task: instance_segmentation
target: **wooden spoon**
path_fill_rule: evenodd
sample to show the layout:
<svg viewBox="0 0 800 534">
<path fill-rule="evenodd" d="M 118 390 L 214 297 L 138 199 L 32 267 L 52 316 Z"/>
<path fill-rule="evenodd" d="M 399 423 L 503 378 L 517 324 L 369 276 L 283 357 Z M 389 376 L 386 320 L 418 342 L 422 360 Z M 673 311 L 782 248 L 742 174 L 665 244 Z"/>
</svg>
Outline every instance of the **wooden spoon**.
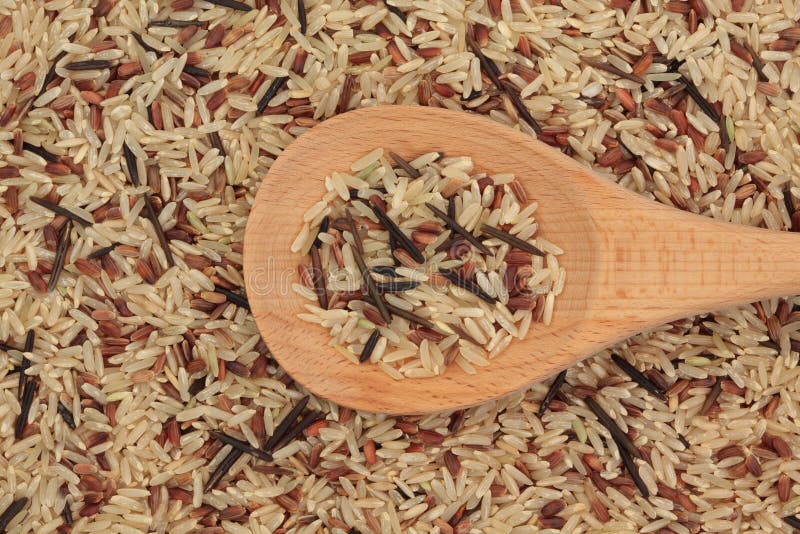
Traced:
<svg viewBox="0 0 800 534">
<path fill-rule="evenodd" d="M 677 319 L 743 303 L 790 294 L 800 289 L 800 268 L 794 257 L 800 236 L 726 223 L 672 209 L 637 195 L 596 174 L 566 156 L 524 134 L 474 114 L 425 107 L 385 106 L 350 111 L 321 123 L 289 145 L 272 166 L 258 192 L 247 225 L 244 248 L 244 265 L 247 294 L 256 322 L 272 354 L 293 378 L 316 394 L 354 409 L 396 414 L 436 412 L 460 408 L 495 399 L 546 378 L 612 344 L 638 332 Z M 328 346 L 327 330 L 297 319 L 305 301 L 289 287 L 299 280 L 297 266 L 310 260 L 289 250 L 307 209 L 324 195 L 324 177 L 335 171 L 347 171 L 351 163 L 379 145 L 409 159 L 433 150 L 474 157 L 477 172 L 514 173 L 524 186 L 530 199 L 540 203 L 536 215 L 543 236 L 566 250 L 558 260 L 567 270 L 567 284 L 557 300 L 551 325 L 534 324 L 525 340 L 517 340 L 477 374 L 469 375 L 454 365 L 438 378 L 393 380 L 372 364 L 352 364 Z"/>
</svg>

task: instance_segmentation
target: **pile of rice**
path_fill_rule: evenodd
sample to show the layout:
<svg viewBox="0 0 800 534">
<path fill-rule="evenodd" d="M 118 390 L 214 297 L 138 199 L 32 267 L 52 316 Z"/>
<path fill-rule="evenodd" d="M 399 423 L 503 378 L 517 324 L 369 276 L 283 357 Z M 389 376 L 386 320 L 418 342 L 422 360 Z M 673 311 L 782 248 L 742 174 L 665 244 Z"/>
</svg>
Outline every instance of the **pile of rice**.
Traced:
<svg viewBox="0 0 800 534">
<path fill-rule="evenodd" d="M 323 119 L 359 106 L 415 103 L 476 112 L 531 134 L 534 129 L 513 103 L 517 95 L 541 127 L 539 138 L 643 196 L 705 216 L 776 230 L 799 230 L 800 130 L 800 7 L 790 0 L 539 1 L 382 0 L 372 3 L 269 0 L 246 12 L 198 0 L 158 2 L 52 0 L 42 3 L 0 1 L 0 342 L 21 349 L 28 330 L 36 332 L 27 375 L 39 385 L 17 440 L 19 350 L 0 350 L 0 510 L 24 502 L 7 527 L 9 532 L 65 532 L 65 506 L 74 532 L 476 533 L 573 532 L 783 532 L 782 518 L 800 510 L 800 429 L 798 422 L 800 319 L 795 298 L 775 299 L 669 324 L 628 340 L 613 351 L 669 385 L 667 401 L 659 400 L 628 379 L 603 352 L 570 369 L 560 395 L 541 418 L 537 413 L 548 384 L 470 410 L 419 417 L 390 417 L 347 410 L 313 397 L 308 405 L 326 416 L 264 463 L 243 455 L 214 490 L 203 492 L 203 484 L 228 452 L 209 436 L 215 428 L 253 443 L 269 433 L 304 393 L 272 361 L 247 310 L 223 300 L 214 288 L 241 289 L 241 239 L 255 190 L 276 156 L 298 135 Z M 645 499 L 622 469 L 616 444 L 581 399 L 591 394 L 643 452 L 638 470 L 651 496 Z M 31 196 L 46 197 L 96 223 L 74 228 L 57 290 L 45 293 L 64 219 L 31 202 Z M 170 265 L 142 205 L 149 190 L 176 263 Z M 494 86 L 466 41 L 468 32 L 501 74 L 505 90 Z M 673 80 L 693 82 L 721 118 L 714 122 Z M 130 186 L 122 146 L 128 144 L 142 185 Z M 84 260 L 92 250 L 122 243 L 102 260 Z M 50 162 L 28 148 L 40 146 L 56 157 Z M 716 382 L 720 395 L 699 414 Z M 68 428 L 59 400 L 78 428 Z M 179 27 L 147 26 L 169 18 Z M 89 60 L 89 71 L 66 65 Z M 686 60 L 677 72 L 669 62 Z"/>
<path fill-rule="evenodd" d="M 292 249 L 306 253 L 318 247 L 324 288 L 314 285 L 314 263 L 300 267 L 304 284 L 294 284 L 295 291 L 310 301 L 299 318 L 330 330 L 330 345 L 352 363 L 371 361 L 392 378 L 428 378 L 443 374 L 452 363 L 471 375 L 487 365 L 515 339 L 524 339 L 533 321 L 550 324 L 556 297 L 563 289 L 567 273 L 555 257 L 564 252 L 556 245 L 537 235 L 536 202 L 529 203 L 523 186 L 509 173 L 490 175 L 474 172 L 474 163 L 469 156 L 443 156 L 435 151 L 407 161 L 396 155 L 411 171 L 393 167 L 380 147 L 369 152 L 351 165 L 352 174 L 339 172 L 325 178 L 326 195 L 309 209 Z M 388 323 L 375 305 L 362 300 L 365 295 L 371 298 L 355 256 L 363 248 L 363 261 L 385 304 L 410 313 L 428 324 L 422 326 L 394 313 Z M 424 261 L 419 264 L 399 243 L 395 245 L 373 210 L 380 209 L 409 239 Z M 427 205 L 446 213 L 452 204 L 454 219 L 465 231 L 480 238 L 487 255 L 450 228 Z M 507 243 L 480 232 L 483 225 L 508 228 L 508 234 L 532 246 L 531 252 L 513 249 Z M 442 274 L 443 270 L 476 287 L 471 291 L 453 284 Z M 380 288 L 394 284 L 404 288 L 399 291 Z M 353 240 L 352 229 L 359 233 L 360 245 Z"/>
</svg>

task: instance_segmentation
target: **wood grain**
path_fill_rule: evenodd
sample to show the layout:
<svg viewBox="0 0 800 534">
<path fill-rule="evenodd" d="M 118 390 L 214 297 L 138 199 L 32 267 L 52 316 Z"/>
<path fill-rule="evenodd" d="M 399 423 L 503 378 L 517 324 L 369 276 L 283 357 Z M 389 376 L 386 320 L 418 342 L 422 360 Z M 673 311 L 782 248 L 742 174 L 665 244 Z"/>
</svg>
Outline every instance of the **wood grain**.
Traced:
<svg viewBox="0 0 800 534">
<path fill-rule="evenodd" d="M 651 202 L 597 175 L 571 159 L 528 136 L 476 115 L 424 107 L 387 106 L 357 110 L 329 119 L 294 141 L 275 162 L 258 192 L 245 234 L 244 265 L 248 298 L 261 333 L 276 359 L 297 381 L 315 393 L 351 408 L 388 413 L 422 413 L 460 408 L 499 397 L 546 378 L 605 347 L 635 333 L 675 319 L 751 301 L 793 293 L 800 285 L 800 272 L 791 252 L 800 242 L 799 236 L 718 222 Z M 550 326 L 534 325 L 525 341 L 517 341 L 476 375 L 467 375 L 454 365 L 440 378 L 393 380 L 372 365 L 353 365 L 329 348 L 326 331 L 295 318 L 305 302 L 290 289 L 291 282 L 298 282 L 297 265 L 309 260 L 289 251 L 305 211 L 324 194 L 323 178 L 334 171 L 346 171 L 352 162 L 379 145 L 408 158 L 436 149 L 450 155 L 472 155 L 478 170 L 492 173 L 513 172 L 524 185 L 530 199 L 540 202 L 537 213 L 542 235 L 566 250 L 559 260 L 567 272 L 567 282 Z"/>
</svg>

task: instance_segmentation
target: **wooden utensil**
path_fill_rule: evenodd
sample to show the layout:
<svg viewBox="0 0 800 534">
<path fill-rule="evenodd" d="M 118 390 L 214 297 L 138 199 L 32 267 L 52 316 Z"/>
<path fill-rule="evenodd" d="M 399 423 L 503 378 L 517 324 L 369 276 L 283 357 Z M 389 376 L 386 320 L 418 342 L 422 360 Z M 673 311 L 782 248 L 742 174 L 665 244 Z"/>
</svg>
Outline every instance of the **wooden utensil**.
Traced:
<svg viewBox="0 0 800 534">
<path fill-rule="evenodd" d="M 457 409 L 499 397 L 549 377 L 600 350 L 635 333 L 680 318 L 739 304 L 794 293 L 800 288 L 800 269 L 794 256 L 799 236 L 720 222 L 661 205 L 630 192 L 531 137 L 475 114 L 423 107 L 387 106 L 356 110 L 329 119 L 298 138 L 276 159 L 258 192 L 247 226 L 243 251 L 247 293 L 255 320 L 272 354 L 294 379 L 316 394 L 351 408 L 384 413 L 424 413 Z M 557 298 L 551 325 L 534 324 L 525 340 L 516 340 L 487 367 L 470 376 L 454 365 L 438 378 L 393 380 L 372 364 L 351 364 L 329 347 L 327 330 L 297 319 L 305 301 L 289 287 L 299 280 L 296 266 L 309 260 L 289 250 L 307 209 L 324 195 L 324 177 L 335 171 L 347 171 L 351 163 L 379 145 L 409 159 L 433 150 L 473 157 L 477 171 L 514 173 L 531 199 L 540 203 L 536 215 L 543 236 L 566 251 L 558 260 L 567 270 L 565 291 Z"/>
</svg>

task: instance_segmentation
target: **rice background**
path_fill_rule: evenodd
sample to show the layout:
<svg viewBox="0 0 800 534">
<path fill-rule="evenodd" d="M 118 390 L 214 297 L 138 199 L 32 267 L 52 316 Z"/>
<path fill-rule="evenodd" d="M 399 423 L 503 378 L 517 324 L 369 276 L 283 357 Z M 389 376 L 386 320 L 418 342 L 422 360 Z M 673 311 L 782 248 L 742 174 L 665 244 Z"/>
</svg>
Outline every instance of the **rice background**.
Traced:
<svg viewBox="0 0 800 534">
<path fill-rule="evenodd" d="M 539 137 L 618 183 L 657 201 L 719 219 L 778 230 L 800 229 L 794 206 L 800 194 L 800 57 L 798 53 L 800 6 L 797 1 L 700 0 L 663 2 L 571 0 L 558 2 L 425 0 L 366 3 L 270 1 L 247 13 L 201 1 L 0 2 L 0 340 L 20 348 L 30 328 L 37 334 L 28 373 L 40 383 L 22 439 L 14 439 L 20 351 L 0 351 L 0 510 L 23 496 L 30 501 L 8 528 L 9 533 L 63 531 L 65 502 L 76 532 L 376 532 L 509 533 L 538 532 L 782 532 L 782 518 L 800 509 L 798 398 L 800 321 L 795 298 L 777 299 L 667 324 L 613 348 L 640 369 L 660 372 L 671 387 L 666 403 L 654 398 L 622 374 L 605 351 L 570 370 L 562 394 L 541 418 L 537 413 L 548 384 L 470 410 L 420 417 L 394 418 L 350 411 L 312 397 L 308 407 L 324 411 L 325 419 L 275 454 L 273 463 L 241 458 L 216 489 L 203 493 L 203 484 L 228 451 L 208 436 L 218 428 L 257 444 L 305 393 L 271 361 L 248 311 L 223 301 L 213 288 L 241 288 L 241 241 L 253 196 L 271 163 L 295 137 L 324 118 L 361 106 L 406 103 L 470 110 L 531 133 L 509 96 L 493 87 L 466 44 L 467 27 L 544 130 Z M 592 394 L 644 453 L 638 468 L 651 496 L 644 499 L 622 469 L 617 448 L 583 401 Z M 45 196 L 97 221 L 92 227 L 75 226 L 57 291 L 44 294 L 63 220 L 32 203 L 30 196 Z M 668 83 L 684 75 L 723 115 L 718 123 Z M 172 249 L 172 268 L 143 209 L 148 187 Z M 128 182 L 123 142 L 137 160 L 140 188 Z M 102 260 L 79 261 L 98 247 L 123 243 Z M 99 59 L 111 68 L 67 70 L 68 63 Z M 185 27 L 147 27 L 150 20 L 200 21 Z M 59 160 L 50 163 L 22 144 L 42 145 Z M 78 427 L 72 431 L 58 412 L 59 399 L 72 414 Z M 590 65 L 605 58 L 623 77 Z M 721 394 L 700 413 L 717 379 Z M 678 75 L 667 68 L 672 59 L 686 60 Z M 53 61 L 56 76 L 40 91 Z"/>
</svg>

